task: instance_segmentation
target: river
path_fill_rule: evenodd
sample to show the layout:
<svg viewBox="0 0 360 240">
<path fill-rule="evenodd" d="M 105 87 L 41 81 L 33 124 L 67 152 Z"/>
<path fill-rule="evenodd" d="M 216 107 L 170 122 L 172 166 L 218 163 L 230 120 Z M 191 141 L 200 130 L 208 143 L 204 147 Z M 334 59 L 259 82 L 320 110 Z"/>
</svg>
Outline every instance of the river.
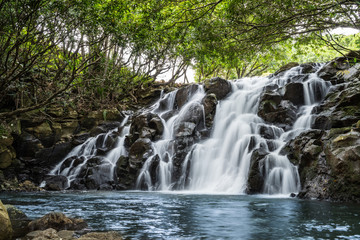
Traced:
<svg viewBox="0 0 360 240">
<path fill-rule="evenodd" d="M 183 192 L 153 192 L 131 191 L 127 192 L 109 191 L 89 191 L 83 192 L 69 191 L 67 192 L 20 193 L 1 193 L 0 198 L 4 203 L 14 205 L 25 213 L 32 219 L 40 217 L 52 211 L 60 211 L 71 217 L 79 217 L 85 219 L 92 230 L 101 231 L 117 230 L 127 239 L 360 239 L 360 205 L 301 200 L 282 196 L 256 195 L 212 195 Z"/>
</svg>

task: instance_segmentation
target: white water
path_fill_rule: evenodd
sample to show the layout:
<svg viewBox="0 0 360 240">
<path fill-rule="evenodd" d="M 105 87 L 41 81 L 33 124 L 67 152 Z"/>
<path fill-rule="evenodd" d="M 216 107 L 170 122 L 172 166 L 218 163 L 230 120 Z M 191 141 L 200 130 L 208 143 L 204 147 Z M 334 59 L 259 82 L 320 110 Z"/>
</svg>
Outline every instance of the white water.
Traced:
<svg viewBox="0 0 360 240">
<path fill-rule="evenodd" d="M 173 160 L 175 152 L 173 146 L 176 135 L 176 128 L 178 123 L 182 122 L 188 115 L 189 110 L 195 108 L 201 108 L 204 112 L 201 101 L 205 94 L 203 87 L 199 86 L 198 90 L 193 94 L 189 100 L 180 110 L 180 111 L 174 114 L 167 121 L 163 117 L 166 113 L 174 111 L 174 104 L 177 91 L 172 92 L 161 97 L 159 101 L 151 108 L 153 113 L 158 114 L 162 121 L 164 126 L 164 132 L 161 140 L 160 140 L 152 144 L 154 154 L 147 159 L 143 166 L 137 179 L 136 186 L 139 190 L 142 183 L 146 185 L 148 190 L 159 190 L 163 191 L 172 190 L 174 183 L 172 178 L 173 168 Z M 158 157 L 159 163 L 157 171 L 156 182 L 152 182 L 149 169 L 153 161 L 157 160 Z"/>
<path fill-rule="evenodd" d="M 262 93 L 266 86 L 277 85 L 282 88 L 294 77 L 298 76 L 301 72 L 301 67 L 296 67 L 286 72 L 281 78 L 260 77 L 240 79 L 232 83 L 232 93 L 224 100 L 218 102 L 213 126 L 210 138 L 205 141 L 193 145 L 192 149 L 187 155 L 182 165 L 182 176 L 177 180 L 173 175 L 176 138 L 180 137 L 177 128 L 180 123 L 186 122 L 191 125 L 187 120 L 191 111 L 195 109 L 204 113 L 204 109 L 201 102 L 205 95 L 204 89 L 201 85 L 180 110 L 174 108 L 177 91 L 166 94 L 162 94 L 158 102 L 149 108 L 150 112 L 158 114 L 164 126 L 164 130 L 161 140 L 152 143 L 153 153 L 145 162 L 138 176 L 136 184 L 137 189 L 142 189 L 145 185 L 148 190 L 156 190 L 165 191 L 174 190 L 174 184 L 178 185 L 175 189 L 195 192 L 241 194 L 246 192 L 251 158 L 254 150 L 259 149 L 269 154 L 260 162 L 259 169 L 264 179 L 263 193 L 272 194 L 287 194 L 299 191 L 300 187 L 299 178 L 296 166 L 292 165 L 286 156 L 280 155 L 280 151 L 286 142 L 310 128 L 313 120 L 312 110 L 325 96 L 329 90 L 330 84 L 317 77 L 316 73 L 309 74 L 306 80 L 295 80 L 302 81 L 304 88 L 304 105 L 299 107 L 297 119 L 290 130 L 286 131 L 279 127 L 267 123 L 257 115 L 258 108 Z M 112 131 L 90 139 L 75 148 L 49 174 L 66 176 L 70 185 L 79 175 L 89 160 L 97 156 L 99 142 L 103 141 L 103 148 Z M 106 182 L 114 179 L 114 169 L 120 156 L 128 156 L 124 143 L 125 137 L 129 132 L 129 127 L 124 127 L 122 132 L 118 138 L 116 146 L 103 157 L 101 157 L 101 164 L 97 166 L 97 177 L 99 181 Z M 260 135 L 260 128 L 266 128 L 272 135 L 271 139 L 266 139 Z M 159 161 L 154 177 L 150 170 L 154 161 Z M 199 127 L 205 127 L 205 115 Z M 124 126 L 128 119 L 126 118 L 121 125 Z M 68 159 L 74 157 L 70 164 Z M 82 159 L 80 164 L 75 160 Z M 195 126 L 184 126 L 191 128 Z"/>
<path fill-rule="evenodd" d="M 263 192 L 269 194 L 286 194 L 299 191 L 300 186 L 297 168 L 290 163 L 286 156 L 281 156 L 279 152 L 289 139 L 310 128 L 312 121 L 311 110 L 316 105 L 315 92 L 321 93 L 321 98 L 325 97 L 330 85 L 317 77 L 316 73 L 310 75 L 307 80 L 303 83 L 304 87 L 305 105 L 301 107 L 299 115 L 291 130 L 286 132 L 279 128 L 265 123 L 257 114 L 258 106 L 264 86 L 275 83 L 283 87 L 288 81 L 289 77 L 298 74 L 301 68 L 297 67 L 289 71 L 280 79 L 274 80 L 266 78 L 252 78 L 240 79 L 233 83 L 233 93 L 225 100 L 218 104 L 212 133 L 210 139 L 195 145 L 183 164 L 190 164 L 189 185 L 185 188 L 192 191 L 212 193 L 218 192 L 229 193 L 245 193 L 246 189 L 251 157 L 254 149 L 261 148 L 269 153 L 262 162 L 260 168 L 265 179 Z M 264 125 L 272 130 L 275 139 L 272 144 L 276 147 L 271 152 L 266 141 L 259 133 L 259 128 Z"/>
<path fill-rule="evenodd" d="M 95 137 L 91 137 L 82 144 L 76 147 L 58 164 L 54 168 L 48 175 L 62 175 L 67 177 L 68 181 L 68 187 L 70 187 L 71 183 L 77 178 L 86 165 L 88 161 L 92 159 L 97 156 L 99 143 L 103 149 L 105 147 L 110 135 L 114 132 L 118 130 L 118 128 L 116 128 L 105 134 L 101 134 Z M 128 154 L 124 146 L 125 137 L 129 132 L 130 127 L 124 125 L 128 122 L 129 116 L 126 116 L 120 125 L 120 127 L 122 130 L 116 140 L 115 147 L 106 154 L 107 155 L 101 157 L 101 163 L 97 166 L 97 170 L 95 174 L 98 181 L 105 183 L 114 179 L 114 171 L 116 163 L 121 155 L 126 155 Z M 45 187 L 45 182 L 41 184 Z M 81 159 L 81 163 L 79 164 L 79 159 Z M 69 164 L 69 159 L 72 159 Z"/>
</svg>

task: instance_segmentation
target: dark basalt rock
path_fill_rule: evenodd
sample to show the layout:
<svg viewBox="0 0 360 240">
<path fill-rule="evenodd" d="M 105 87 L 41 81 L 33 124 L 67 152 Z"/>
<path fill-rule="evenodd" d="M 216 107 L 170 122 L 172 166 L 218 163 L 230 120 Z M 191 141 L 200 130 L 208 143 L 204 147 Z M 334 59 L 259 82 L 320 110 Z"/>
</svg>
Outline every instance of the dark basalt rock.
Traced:
<svg viewBox="0 0 360 240">
<path fill-rule="evenodd" d="M 175 106 L 177 109 L 181 109 L 189 100 L 196 91 L 198 91 L 199 87 L 199 85 L 192 84 L 192 85 L 187 86 L 179 89 L 176 94 L 175 101 Z"/>
<path fill-rule="evenodd" d="M 303 63 L 305 64 L 300 64 L 300 67 L 302 67 L 301 72 L 303 74 L 315 73 L 316 71 L 316 67 L 315 69 L 316 63 Z"/>
<path fill-rule="evenodd" d="M 202 104 L 204 107 L 205 120 L 205 124 L 207 128 L 211 128 L 212 127 L 214 118 L 216 111 L 217 102 L 216 95 L 212 93 L 208 94 L 206 94 L 206 95 L 202 100 Z"/>
<path fill-rule="evenodd" d="M 46 183 L 45 188 L 45 189 L 49 191 L 58 191 L 66 189 L 68 186 L 68 181 L 67 177 L 60 175 L 50 175 L 45 178 Z"/>
<path fill-rule="evenodd" d="M 286 71 L 294 67 L 299 66 L 299 63 L 295 62 L 291 62 L 287 64 L 282 66 L 282 67 L 273 74 L 275 76 L 279 76 Z"/>
<path fill-rule="evenodd" d="M 225 98 L 231 91 L 231 84 L 226 80 L 219 77 L 215 77 L 205 81 L 204 87 L 207 94 L 211 94 L 211 93 L 215 94 L 217 100 L 221 100 Z"/>
<path fill-rule="evenodd" d="M 304 105 L 304 88 L 302 83 L 297 82 L 293 82 L 288 84 L 285 86 L 285 93 L 283 99 L 288 100 L 294 104 L 295 105 Z"/>
<path fill-rule="evenodd" d="M 139 139 L 135 141 L 135 143 L 131 145 L 129 152 L 129 166 L 134 169 L 141 169 L 141 168 L 143 164 L 146 160 L 149 157 L 153 154 L 152 143 L 150 139 L 146 138 L 139 138 Z"/>
<path fill-rule="evenodd" d="M 350 65 L 347 57 L 339 57 L 329 62 L 321 68 L 318 72 L 318 76 L 322 78 L 327 81 L 331 81 L 333 84 L 337 84 L 343 82 L 343 77 L 342 79 L 341 74 L 338 74 L 338 72 L 350 68 Z"/>
<path fill-rule="evenodd" d="M 246 193 L 251 194 L 261 193 L 263 189 L 264 181 L 264 177 L 262 173 L 263 172 L 264 160 L 268 153 L 262 149 L 257 149 L 253 151 L 250 162 L 250 166 L 248 179 Z"/>
<path fill-rule="evenodd" d="M 143 113 L 137 116 L 135 116 L 131 124 L 130 131 L 131 137 L 130 141 L 130 145 L 135 142 L 138 138 L 148 138 L 152 140 L 156 140 L 160 139 L 163 133 L 164 128 L 161 120 L 157 114 L 151 113 L 147 112 L 149 113 Z"/>
</svg>

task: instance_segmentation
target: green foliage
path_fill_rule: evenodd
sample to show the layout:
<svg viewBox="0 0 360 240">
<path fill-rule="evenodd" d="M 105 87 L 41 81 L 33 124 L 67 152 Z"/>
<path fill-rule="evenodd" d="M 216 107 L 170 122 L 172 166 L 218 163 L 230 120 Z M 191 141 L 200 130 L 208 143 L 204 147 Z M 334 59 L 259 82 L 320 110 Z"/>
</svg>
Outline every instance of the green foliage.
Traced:
<svg viewBox="0 0 360 240">
<path fill-rule="evenodd" d="M 246 1 L 230 0 L 186 0 L 182 1 L 134 0 L 66 0 L 62 1 L 22 0 L 20 1 L 1 1 L 0 6 L 0 100 L 0 117 L 13 115 L 32 110 L 57 102 L 71 101 L 79 107 L 89 106 L 95 108 L 100 104 L 116 104 L 127 98 L 131 97 L 137 88 L 145 88 L 166 71 L 172 71 L 171 84 L 184 73 L 191 64 L 195 68 L 198 81 L 216 75 L 228 78 L 238 78 L 272 72 L 282 65 L 290 61 L 302 62 L 327 61 L 339 52 L 359 49 L 360 41 L 359 35 L 346 37 L 328 34 L 329 30 L 339 26 L 359 28 L 359 2 L 347 0 L 338 2 L 328 0 L 314 1 L 286 0 L 267 1 L 263 0 Z"/>
</svg>

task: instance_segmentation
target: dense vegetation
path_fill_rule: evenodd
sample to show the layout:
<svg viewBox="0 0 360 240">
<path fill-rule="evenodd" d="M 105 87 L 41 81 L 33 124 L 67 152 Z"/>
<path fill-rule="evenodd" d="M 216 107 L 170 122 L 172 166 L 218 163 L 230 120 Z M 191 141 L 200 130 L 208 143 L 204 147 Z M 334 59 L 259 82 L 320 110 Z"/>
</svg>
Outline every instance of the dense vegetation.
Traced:
<svg viewBox="0 0 360 240">
<path fill-rule="evenodd" d="M 263 0 L 248 1 L 242 0 L 152 0 L 148 1 L 134 0 L 1 0 L 0 8 L 0 118 L 5 118 L 44 107 L 54 103 L 65 105 L 72 104 L 78 107 L 89 107 L 96 101 L 102 104 L 117 104 L 128 97 L 136 101 L 135 90 L 141 88 L 146 88 L 160 78 L 162 73 L 171 72 L 171 78 L 163 84 L 173 84 L 181 76 L 186 76 L 186 71 L 190 66 L 196 70 L 196 78 L 200 81 L 205 78 L 217 75 L 229 78 L 235 78 L 260 74 L 270 72 L 289 61 L 307 62 L 312 61 L 325 61 L 333 58 L 335 53 L 344 53 L 351 49 L 356 50 L 360 45 L 360 34 L 349 36 L 331 35 L 330 30 L 339 27 L 350 27 L 360 30 L 359 1 L 349 0 L 318 0 L 314 1 L 286 0 L 267 1 Z"/>
</svg>

